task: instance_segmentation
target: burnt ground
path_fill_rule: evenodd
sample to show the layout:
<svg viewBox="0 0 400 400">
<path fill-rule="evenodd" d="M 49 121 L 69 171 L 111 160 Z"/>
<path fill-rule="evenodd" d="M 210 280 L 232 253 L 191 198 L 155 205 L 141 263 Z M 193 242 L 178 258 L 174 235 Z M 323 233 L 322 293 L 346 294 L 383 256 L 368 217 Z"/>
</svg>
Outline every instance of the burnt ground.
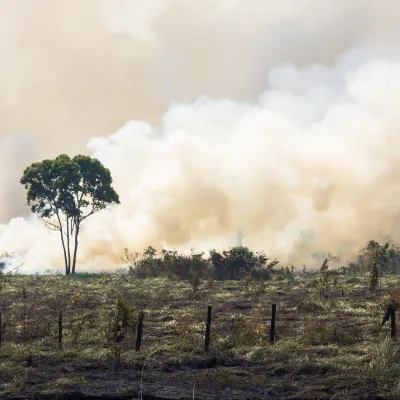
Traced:
<svg viewBox="0 0 400 400">
<path fill-rule="evenodd" d="M 336 287 L 331 287 L 326 296 L 319 296 L 318 275 L 300 274 L 291 279 L 256 282 L 203 282 L 196 294 L 188 282 L 176 282 L 165 279 L 140 280 L 117 275 L 63 277 L 59 276 L 12 276 L 2 280 L 0 295 L 3 335 L 0 351 L 0 399 L 290 399 L 399 399 L 400 353 L 397 343 L 389 339 L 389 326 L 380 326 L 390 295 L 396 297 L 399 277 L 382 277 L 382 288 L 377 292 L 369 292 L 367 276 L 340 276 Z M 119 344 L 110 339 L 118 296 L 128 307 L 133 306 L 132 321 L 136 321 L 138 311 L 145 311 L 142 351 L 135 352 L 136 330 L 131 329 Z M 205 322 L 209 303 L 213 307 L 210 351 L 204 352 Z M 268 343 L 272 302 L 277 305 L 276 344 Z M 63 349 L 58 350 L 58 311 L 63 309 Z"/>
</svg>

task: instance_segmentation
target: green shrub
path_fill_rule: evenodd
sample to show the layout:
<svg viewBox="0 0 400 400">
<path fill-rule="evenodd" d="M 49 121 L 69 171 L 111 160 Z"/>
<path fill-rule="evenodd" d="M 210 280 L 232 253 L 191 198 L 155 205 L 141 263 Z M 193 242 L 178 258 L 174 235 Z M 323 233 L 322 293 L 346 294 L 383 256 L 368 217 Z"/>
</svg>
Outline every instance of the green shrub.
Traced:
<svg viewBox="0 0 400 400">
<path fill-rule="evenodd" d="M 180 254 L 176 251 L 162 249 L 161 254 L 157 254 L 156 250 L 150 246 L 144 251 L 142 255 L 138 253 L 130 253 L 126 248 L 122 260 L 129 266 L 129 275 L 139 278 L 166 277 L 173 279 L 193 279 L 194 276 L 202 277 L 210 273 L 210 265 L 208 260 L 204 258 L 204 253 L 196 253 L 193 251 L 188 255 L 184 255 Z"/>
<path fill-rule="evenodd" d="M 214 269 L 217 280 L 239 280 L 249 275 L 255 278 L 267 280 L 271 278 L 275 266 L 280 262 L 276 259 L 272 260 L 264 255 L 264 253 L 254 253 L 244 246 L 237 246 L 221 253 L 214 250 L 210 251 L 210 261 Z"/>
<path fill-rule="evenodd" d="M 156 250 L 150 246 L 142 254 L 138 253 L 131 253 L 125 248 L 122 260 L 129 266 L 129 275 L 139 278 L 162 277 L 166 277 L 174 279 L 193 280 L 214 276 L 218 280 L 239 280 L 250 274 L 254 278 L 264 280 L 270 279 L 275 272 L 274 267 L 279 261 L 270 259 L 262 253 L 254 253 L 247 248 L 242 246 L 234 247 L 220 253 L 214 250 L 210 251 L 209 257 L 205 258 L 203 253 L 197 253 L 193 251 L 188 255 L 183 255 L 174 250 L 162 250 L 160 254 L 157 254 Z"/>
</svg>

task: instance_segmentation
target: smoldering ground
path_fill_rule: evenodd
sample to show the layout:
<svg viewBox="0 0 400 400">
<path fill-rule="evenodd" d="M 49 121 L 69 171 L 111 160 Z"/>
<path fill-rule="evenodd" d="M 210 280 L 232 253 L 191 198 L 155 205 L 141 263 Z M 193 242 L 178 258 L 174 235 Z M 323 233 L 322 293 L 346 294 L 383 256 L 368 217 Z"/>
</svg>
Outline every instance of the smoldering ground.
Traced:
<svg viewBox="0 0 400 400">
<path fill-rule="evenodd" d="M 24 168 L 31 162 L 62 153 L 86 153 L 99 158 L 111 170 L 122 205 L 92 217 L 86 222 L 80 242 L 79 270 L 114 269 L 125 246 L 138 251 L 149 245 L 172 247 L 183 250 L 219 248 L 234 244 L 238 228 L 245 232 L 245 244 L 292 263 L 308 263 L 314 251 L 328 251 L 350 259 L 367 240 L 388 237 L 399 240 L 397 167 L 399 160 L 398 115 L 396 105 L 400 96 L 399 3 L 355 0 L 323 4 L 315 0 L 277 2 L 257 0 L 187 2 L 183 1 L 61 1 L 39 0 L 34 3 L 0 1 L 0 48 L 4 61 L 0 66 L 0 161 L 2 165 L 0 176 L 0 250 L 22 254 L 26 271 L 57 269 L 63 264 L 59 240 L 30 215 L 19 180 Z M 310 243 L 298 237 L 301 229 L 313 228 L 317 235 Z"/>
</svg>

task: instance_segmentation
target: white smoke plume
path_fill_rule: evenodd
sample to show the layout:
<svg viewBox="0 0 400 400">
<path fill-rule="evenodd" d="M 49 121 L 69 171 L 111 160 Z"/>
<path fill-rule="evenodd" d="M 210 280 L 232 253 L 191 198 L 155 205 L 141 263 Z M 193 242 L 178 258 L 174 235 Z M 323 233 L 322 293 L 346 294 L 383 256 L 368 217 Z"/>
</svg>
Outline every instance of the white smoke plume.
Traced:
<svg viewBox="0 0 400 400">
<path fill-rule="evenodd" d="M 23 169 L 33 161 L 63 153 L 85 153 L 99 158 L 111 171 L 122 205 L 87 219 L 81 236 L 77 270 L 112 270 L 118 263 L 124 247 L 139 251 L 150 245 L 181 250 L 221 248 L 234 244 L 238 228 L 244 230 L 244 244 L 297 265 L 311 262 L 310 255 L 316 251 L 330 251 L 344 258 L 351 258 L 367 240 L 388 237 L 399 241 L 400 187 L 397 183 L 400 117 L 396 107 L 400 99 L 400 52 L 399 37 L 400 3 L 355 0 L 324 3 L 314 0 L 272 2 L 264 0 L 164 1 L 79 1 L 38 0 L 34 2 L 0 0 L 0 51 L 7 62 L 0 65 L 0 166 L 0 250 L 20 254 L 26 271 L 62 270 L 62 255 L 58 235 L 50 232 L 28 212 L 19 179 Z M 311 243 L 298 238 L 301 229 L 313 228 L 317 236 Z"/>
</svg>

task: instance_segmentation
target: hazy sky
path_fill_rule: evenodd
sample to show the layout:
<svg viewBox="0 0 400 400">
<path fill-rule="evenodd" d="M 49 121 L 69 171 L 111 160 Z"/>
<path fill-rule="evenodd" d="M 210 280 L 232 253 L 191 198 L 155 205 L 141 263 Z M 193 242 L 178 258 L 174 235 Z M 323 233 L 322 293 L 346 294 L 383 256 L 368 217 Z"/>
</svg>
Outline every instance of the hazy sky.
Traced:
<svg viewBox="0 0 400 400">
<path fill-rule="evenodd" d="M 234 244 L 237 230 L 243 228 L 245 244 L 300 264 L 316 249 L 351 257 L 365 241 L 386 234 L 400 241 L 398 168 L 400 115 L 397 109 L 400 96 L 400 3 L 396 0 L 337 0 L 333 2 L 312 0 L 69 0 L 0 0 L 0 223 L 0 251 L 7 250 L 23 255 L 28 270 L 57 269 L 62 261 L 57 237 L 53 237 L 29 214 L 19 177 L 29 163 L 64 152 L 69 154 L 84 153 L 98 157 L 111 170 L 122 204 L 117 209 L 94 216 L 82 233 L 80 260 L 82 269 L 114 268 L 125 246 L 138 251 L 149 245 L 176 247 L 181 249 L 221 247 Z M 300 229 L 315 228 L 316 243 L 305 244 L 298 239 Z"/>
</svg>

